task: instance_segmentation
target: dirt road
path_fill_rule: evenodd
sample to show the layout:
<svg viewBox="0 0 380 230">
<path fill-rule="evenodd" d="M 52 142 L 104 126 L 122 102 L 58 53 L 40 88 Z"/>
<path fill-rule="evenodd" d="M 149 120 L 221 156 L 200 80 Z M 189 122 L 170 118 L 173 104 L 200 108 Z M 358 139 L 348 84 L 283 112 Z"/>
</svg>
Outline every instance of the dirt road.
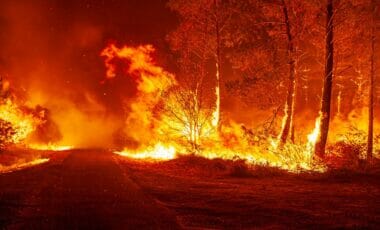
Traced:
<svg viewBox="0 0 380 230">
<path fill-rule="evenodd" d="M 175 216 L 167 209 L 156 202 L 153 198 L 146 194 L 135 184 L 118 164 L 111 153 L 103 151 L 77 150 L 57 154 L 49 163 L 16 172 L 0 175 L 0 229 L 107 229 L 174 229 L 178 228 Z"/>
</svg>

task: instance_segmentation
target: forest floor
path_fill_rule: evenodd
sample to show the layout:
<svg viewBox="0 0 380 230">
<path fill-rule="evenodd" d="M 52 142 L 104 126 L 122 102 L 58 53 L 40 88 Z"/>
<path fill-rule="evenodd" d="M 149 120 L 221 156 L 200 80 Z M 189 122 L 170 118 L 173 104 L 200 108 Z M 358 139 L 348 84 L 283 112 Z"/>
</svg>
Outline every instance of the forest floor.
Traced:
<svg viewBox="0 0 380 230">
<path fill-rule="evenodd" d="M 311 229 L 340 228 L 359 228 L 378 229 L 380 225 L 380 171 L 378 167 L 362 172 L 356 172 L 348 170 L 336 170 L 325 173 L 311 173 L 293 174 L 272 168 L 258 167 L 250 169 L 246 167 L 240 162 L 231 162 L 220 160 L 210 160 L 189 156 L 166 162 L 144 162 L 118 158 L 121 163 L 133 180 L 147 193 L 154 197 L 158 202 L 176 213 L 178 224 L 187 229 L 218 229 L 222 228 L 237 229 L 257 228 L 262 229 L 294 228 Z"/>
<path fill-rule="evenodd" d="M 292 174 L 277 169 L 261 167 L 247 168 L 243 163 L 220 160 L 209 160 L 192 156 L 188 156 L 165 162 L 156 162 L 138 161 L 122 157 L 105 150 L 72 150 L 60 152 L 34 152 L 27 157 L 27 152 L 18 153 L 21 158 L 49 158 L 49 162 L 20 170 L 0 173 L 0 229 L 17 229 L 21 228 L 34 229 L 133 229 L 137 228 L 142 229 L 248 229 L 257 228 L 261 229 L 296 228 L 316 229 L 327 228 L 358 228 L 377 229 L 380 225 L 380 174 L 378 168 L 357 172 L 346 170 L 337 170 L 324 173 L 312 173 Z M 17 162 L 17 153 L 0 153 L 0 161 L 4 165 L 12 165 L 10 161 Z"/>
</svg>

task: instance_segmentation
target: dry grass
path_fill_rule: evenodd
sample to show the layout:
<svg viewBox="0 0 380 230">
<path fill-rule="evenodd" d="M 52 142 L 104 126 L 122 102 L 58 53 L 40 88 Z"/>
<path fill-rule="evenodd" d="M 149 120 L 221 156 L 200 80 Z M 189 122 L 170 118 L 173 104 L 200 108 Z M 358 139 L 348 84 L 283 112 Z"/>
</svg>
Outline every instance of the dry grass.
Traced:
<svg viewBox="0 0 380 230">
<path fill-rule="evenodd" d="M 141 162 L 118 157 L 118 160 L 135 182 L 147 193 L 156 198 L 159 203 L 175 211 L 179 223 L 186 229 L 202 229 L 209 228 L 216 229 L 227 228 L 231 229 L 274 228 L 302 228 L 306 229 L 335 228 L 374 228 L 380 225 L 380 215 L 378 198 L 380 194 L 380 172 L 369 174 L 361 174 L 356 171 L 330 170 L 323 174 L 305 172 L 301 174 L 293 174 L 276 168 L 247 166 L 241 161 L 210 160 L 193 156 L 188 156 L 166 162 Z"/>
</svg>

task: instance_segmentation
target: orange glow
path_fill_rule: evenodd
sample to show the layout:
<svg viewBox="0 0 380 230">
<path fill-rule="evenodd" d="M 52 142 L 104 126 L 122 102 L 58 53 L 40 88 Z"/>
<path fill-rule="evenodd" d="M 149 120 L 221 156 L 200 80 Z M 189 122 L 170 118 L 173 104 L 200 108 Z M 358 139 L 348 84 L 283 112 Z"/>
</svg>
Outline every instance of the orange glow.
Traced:
<svg viewBox="0 0 380 230">
<path fill-rule="evenodd" d="M 46 163 L 50 160 L 46 158 L 42 158 L 40 159 L 36 159 L 32 161 L 26 162 L 24 162 L 13 164 L 9 166 L 4 166 L 0 164 L 0 173 L 7 173 L 24 169 L 30 167 L 45 163 Z"/>
<path fill-rule="evenodd" d="M 212 123 L 213 127 L 217 127 L 220 121 L 220 88 L 219 83 L 215 88 L 216 102 L 215 109 L 212 115 Z M 217 79 L 219 79 L 219 76 L 217 76 Z"/>
<path fill-rule="evenodd" d="M 35 118 L 31 115 L 25 114 L 14 102 L 9 99 L 5 99 L 4 103 L 0 104 L 0 119 L 4 121 L 9 122 L 14 131 L 14 133 L 9 141 L 14 144 L 18 144 L 22 142 L 27 139 L 30 134 L 36 129 L 36 126 L 42 122 Z"/>
<path fill-rule="evenodd" d="M 315 127 L 313 131 L 307 136 L 308 141 L 307 145 L 308 151 L 309 151 L 311 155 L 316 143 L 320 135 L 320 128 L 321 116 L 320 116 L 316 119 L 315 123 Z"/>
<path fill-rule="evenodd" d="M 47 143 L 49 144 L 30 144 L 27 146 L 31 149 L 37 150 L 54 151 L 66 151 L 74 148 L 74 146 L 68 146 L 51 143 Z"/>
<path fill-rule="evenodd" d="M 323 171 L 323 166 L 313 166 L 306 148 L 295 145 L 286 145 L 282 150 L 271 147 L 271 137 L 266 141 L 267 145 L 252 145 L 248 143 L 242 126 L 232 121 L 227 122 L 218 133 L 215 128 L 219 121 L 220 99 L 219 88 L 216 89 L 217 104 L 210 116 L 199 117 L 202 111 L 197 105 L 197 101 L 192 93 L 180 88 L 176 91 L 170 91 L 177 83 L 175 76 L 156 65 L 151 56 L 155 49 L 150 45 L 134 47 L 125 46 L 118 49 L 113 43 L 103 50 L 101 54 L 105 58 L 106 78 L 111 79 L 117 77 L 118 67 L 114 63 L 115 59 L 126 61 L 123 75 L 132 77 L 136 82 L 137 94 L 135 98 L 129 105 L 129 112 L 126 116 L 125 127 L 125 132 L 130 139 L 138 143 L 138 148 L 125 147 L 123 151 L 115 152 L 116 154 L 137 159 L 143 159 L 168 160 L 176 158 L 180 154 L 186 154 L 190 153 L 210 159 L 217 158 L 229 160 L 241 159 L 252 165 L 266 165 L 294 172 L 305 170 Z M 169 111 L 157 109 L 160 104 L 165 108 L 170 107 Z M 199 119 L 205 119 L 201 126 L 194 122 Z M 164 101 L 159 95 L 166 95 Z M 187 107 L 190 101 L 194 107 Z M 203 134 L 199 128 L 206 130 Z M 198 115 L 194 117 L 195 110 Z M 182 105 L 182 100 L 187 103 Z"/>
<path fill-rule="evenodd" d="M 114 152 L 119 155 L 137 159 L 144 159 L 163 160 L 167 160 L 174 159 L 176 156 L 176 151 L 175 147 L 171 146 L 165 146 L 165 145 L 161 143 L 157 143 L 154 147 L 150 147 L 144 148 L 141 150 L 130 150 L 126 149 L 122 151 L 118 152 L 120 151 Z"/>
<path fill-rule="evenodd" d="M 129 104 L 127 109 L 131 111 L 127 115 L 125 123 L 125 128 L 126 132 L 133 141 L 146 145 L 155 145 L 154 141 L 157 137 L 159 128 L 160 115 L 155 112 L 156 107 L 161 100 L 161 96 L 164 91 L 177 84 L 174 76 L 155 64 L 151 56 L 154 51 L 153 46 L 149 45 L 136 47 L 138 48 L 125 46 L 121 48 L 117 48 L 114 44 L 111 44 L 103 50 L 101 54 L 105 59 L 105 64 L 107 68 L 106 78 L 109 79 L 116 77 L 116 66 L 112 63 L 115 59 L 124 60 L 127 66 L 125 74 L 134 78 L 136 82 L 137 94 L 135 99 Z M 152 126 L 157 128 L 152 130 Z"/>
</svg>

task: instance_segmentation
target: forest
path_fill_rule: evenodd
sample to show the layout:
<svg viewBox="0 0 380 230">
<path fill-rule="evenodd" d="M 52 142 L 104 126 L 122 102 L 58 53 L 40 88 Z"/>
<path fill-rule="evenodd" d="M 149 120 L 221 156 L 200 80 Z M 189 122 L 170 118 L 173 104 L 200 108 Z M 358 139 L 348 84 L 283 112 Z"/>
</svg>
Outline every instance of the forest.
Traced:
<svg viewBox="0 0 380 230">
<path fill-rule="evenodd" d="M 378 83 L 380 4 L 378 0 L 69 0 L 1 0 L 0 9 L 0 229 L 290 229 L 377 229 L 380 224 L 379 202 L 380 190 L 380 87 Z"/>
<path fill-rule="evenodd" d="M 223 0 L 194 0 L 190 1 L 172 0 L 165 6 L 179 17 L 175 27 L 167 33 L 165 39 L 168 46 L 172 66 L 165 65 L 168 61 L 160 60 L 155 47 L 151 44 L 125 45 L 112 41 L 99 53 L 104 62 L 105 76 L 101 83 L 102 87 L 111 87 L 116 78 L 128 78 L 134 89 L 125 96 L 120 105 L 124 111 L 120 123 L 97 122 L 94 126 L 110 133 L 113 148 L 120 154 L 136 158 L 171 159 L 179 155 L 194 154 L 208 158 L 241 159 L 251 164 L 268 165 L 292 171 L 305 170 L 323 171 L 332 165 L 345 164 L 358 166 L 379 156 L 380 138 L 376 124 L 378 120 L 375 115 L 380 110 L 375 107 L 379 101 L 379 88 L 376 84 L 376 67 L 379 54 L 376 43 L 380 13 L 377 0 L 304 1 L 292 0 L 255 1 Z M 1 77 L 1 148 L 17 145 L 32 148 L 63 149 L 79 147 L 62 126 L 68 126 L 70 122 L 56 121 L 64 118 L 54 115 L 54 111 L 44 105 L 30 105 L 32 91 L 20 94 L 7 78 Z M 72 119 L 85 120 L 88 115 L 82 111 L 72 115 Z M 69 108 L 71 103 L 63 102 Z"/>
</svg>

